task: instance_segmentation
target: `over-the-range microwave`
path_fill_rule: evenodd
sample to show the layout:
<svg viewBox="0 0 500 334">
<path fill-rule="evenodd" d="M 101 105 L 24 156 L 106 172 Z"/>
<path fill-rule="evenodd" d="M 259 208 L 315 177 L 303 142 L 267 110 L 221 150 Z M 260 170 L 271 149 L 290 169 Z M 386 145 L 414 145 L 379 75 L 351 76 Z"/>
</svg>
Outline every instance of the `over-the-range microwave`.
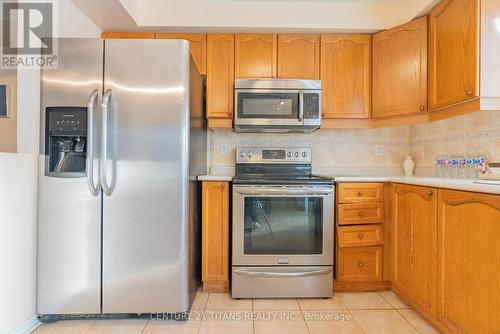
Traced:
<svg viewBox="0 0 500 334">
<path fill-rule="evenodd" d="M 311 132 L 321 127 L 321 80 L 271 79 L 247 79 L 235 81 L 235 100 L 234 129 L 238 132 Z"/>
</svg>

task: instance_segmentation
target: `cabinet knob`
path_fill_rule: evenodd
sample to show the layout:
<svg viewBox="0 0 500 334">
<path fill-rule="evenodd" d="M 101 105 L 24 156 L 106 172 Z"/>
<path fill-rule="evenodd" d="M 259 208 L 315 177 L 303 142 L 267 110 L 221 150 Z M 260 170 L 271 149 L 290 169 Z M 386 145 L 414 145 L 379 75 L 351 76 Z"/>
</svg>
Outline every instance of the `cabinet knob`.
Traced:
<svg viewBox="0 0 500 334">
<path fill-rule="evenodd" d="M 228 113 L 229 114 L 227 115 L 232 117 L 232 112 L 230 110 Z"/>
<path fill-rule="evenodd" d="M 420 111 L 425 111 L 426 109 L 426 107 L 424 106 L 420 106 Z"/>
<path fill-rule="evenodd" d="M 361 211 L 357 214 L 361 217 L 364 217 L 365 215 L 366 214 L 362 211 Z"/>
<path fill-rule="evenodd" d="M 363 191 L 359 191 L 358 194 L 358 196 L 364 196 L 364 192 Z"/>
<path fill-rule="evenodd" d="M 358 235 L 359 239 L 363 239 L 364 237 L 365 236 L 361 233 Z"/>
<path fill-rule="evenodd" d="M 363 265 L 363 262 L 359 261 L 358 264 L 359 267 L 363 267 L 364 263 Z"/>
<path fill-rule="evenodd" d="M 430 196 L 434 195 L 433 194 L 433 192 L 434 191 L 431 190 L 427 191 L 427 195 Z"/>
<path fill-rule="evenodd" d="M 472 90 L 469 90 L 466 92 L 467 96 L 472 96 L 473 92 Z"/>
<path fill-rule="evenodd" d="M 326 113 L 321 113 L 322 118 L 323 117 L 326 117 Z"/>
</svg>

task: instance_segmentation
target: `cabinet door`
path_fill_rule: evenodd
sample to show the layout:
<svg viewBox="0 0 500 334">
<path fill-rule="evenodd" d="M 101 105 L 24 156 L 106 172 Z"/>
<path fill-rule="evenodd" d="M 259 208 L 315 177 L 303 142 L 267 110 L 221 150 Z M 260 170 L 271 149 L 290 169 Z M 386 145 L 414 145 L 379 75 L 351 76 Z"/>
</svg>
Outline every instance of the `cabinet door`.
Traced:
<svg viewBox="0 0 500 334">
<path fill-rule="evenodd" d="M 432 11 L 429 17 L 429 101 L 431 111 L 432 110 L 469 100 L 479 96 L 479 59 L 479 0 L 444 0 Z"/>
<path fill-rule="evenodd" d="M 226 291 L 228 287 L 229 243 L 229 184 L 226 182 L 203 182 L 202 187 L 202 278 L 204 290 L 215 291 Z"/>
<path fill-rule="evenodd" d="M 433 188 L 397 184 L 393 186 L 392 196 L 393 214 L 392 231 L 394 252 L 393 273 L 393 287 L 419 309 L 423 309 L 429 313 L 435 315 L 436 303 L 436 276 L 437 266 L 436 262 L 437 250 L 437 190 Z"/>
<path fill-rule="evenodd" d="M 370 247 L 353 247 L 339 248 L 337 256 L 337 281 L 362 281 L 366 282 L 373 281 L 382 281 L 382 258 L 383 246 L 372 246 Z"/>
<path fill-rule="evenodd" d="M 500 333 L 500 245 L 499 241 L 500 231 L 500 196 L 447 190 L 440 190 L 438 208 L 439 212 L 438 231 L 438 288 L 437 309 L 438 319 L 448 328 L 450 333 Z"/>
<path fill-rule="evenodd" d="M 231 118 L 233 113 L 234 68 L 234 34 L 208 34 L 207 39 L 207 118 Z"/>
<path fill-rule="evenodd" d="M 371 105 L 371 36 L 367 35 L 321 35 L 321 65 L 322 97 L 323 101 L 322 108 L 324 118 L 369 118 Z"/>
<path fill-rule="evenodd" d="M 256 78 L 276 78 L 277 70 L 277 34 L 235 34 L 235 79 Z"/>
<path fill-rule="evenodd" d="M 304 79 L 319 80 L 320 72 L 320 36 L 313 34 L 280 34 L 278 37 L 278 77 L 281 78 Z"/>
<path fill-rule="evenodd" d="M 423 17 L 406 24 L 384 31 L 373 36 L 373 96 L 372 114 L 374 118 L 408 115 L 427 111 L 427 18 Z"/>
<path fill-rule="evenodd" d="M 193 34 L 171 33 L 158 33 L 155 38 L 164 39 L 184 39 L 189 41 L 189 46 L 191 55 L 201 75 L 207 75 L 206 66 L 206 56 L 207 52 L 206 45 L 206 34 Z"/>
</svg>

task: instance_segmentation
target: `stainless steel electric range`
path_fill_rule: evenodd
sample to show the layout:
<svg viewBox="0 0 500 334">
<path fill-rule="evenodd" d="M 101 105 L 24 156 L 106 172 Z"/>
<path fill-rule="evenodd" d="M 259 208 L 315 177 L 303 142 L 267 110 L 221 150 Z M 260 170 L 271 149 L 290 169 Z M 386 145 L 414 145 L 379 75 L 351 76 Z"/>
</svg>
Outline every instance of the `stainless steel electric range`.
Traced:
<svg viewBox="0 0 500 334">
<path fill-rule="evenodd" d="M 330 297 L 332 293 L 334 254 L 334 181 L 311 175 L 311 150 L 307 148 L 239 148 L 236 152 L 236 175 L 233 185 L 232 280 L 232 298 L 284 298 L 307 297 Z"/>
</svg>

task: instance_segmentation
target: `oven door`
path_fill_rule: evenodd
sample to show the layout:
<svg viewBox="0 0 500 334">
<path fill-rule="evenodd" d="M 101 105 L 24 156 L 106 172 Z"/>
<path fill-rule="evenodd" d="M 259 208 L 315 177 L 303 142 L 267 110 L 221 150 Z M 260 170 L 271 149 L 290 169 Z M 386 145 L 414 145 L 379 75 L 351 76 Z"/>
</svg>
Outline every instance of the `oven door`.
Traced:
<svg viewBox="0 0 500 334">
<path fill-rule="evenodd" d="M 295 185 L 263 186 L 233 185 L 233 266 L 250 265 L 333 265 L 334 231 L 334 194 L 332 185 L 299 186 Z"/>
<path fill-rule="evenodd" d="M 257 126 L 300 126 L 304 125 L 303 98 L 303 90 L 253 89 L 235 89 L 235 125 Z"/>
</svg>

